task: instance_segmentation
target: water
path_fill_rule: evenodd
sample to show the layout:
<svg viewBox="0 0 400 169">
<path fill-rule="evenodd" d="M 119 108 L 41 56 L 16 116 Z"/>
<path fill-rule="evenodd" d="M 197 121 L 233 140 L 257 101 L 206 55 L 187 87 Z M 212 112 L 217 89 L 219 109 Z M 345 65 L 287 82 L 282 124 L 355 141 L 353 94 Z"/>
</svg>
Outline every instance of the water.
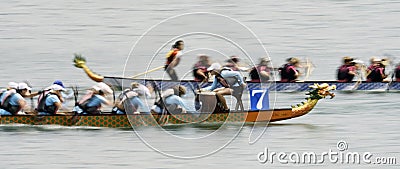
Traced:
<svg viewBox="0 0 400 169">
<path fill-rule="evenodd" d="M 309 80 L 333 80 L 342 56 L 349 55 L 367 61 L 369 57 L 386 55 L 399 56 L 399 2 L 387 0 L 381 1 L 358 0 L 352 1 L 274 1 L 264 2 L 196 1 L 184 3 L 176 1 L 148 1 L 144 2 L 130 1 L 72 1 L 58 2 L 42 0 L 33 2 L 29 1 L 0 1 L 0 55 L 1 71 L 0 86 L 5 86 L 7 82 L 29 80 L 37 89 L 46 86 L 56 79 L 62 79 L 67 86 L 77 84 L 83 88 L 94 84 L 79 70 L 72 66 L 73 53 L 81 53 L 87 57 L 89 66 L 99 74 L 111 76 L 122 76 L 125 62 L 133 45 L 148 28 L 169 17 L 190 12 L 212 12 L 226 15 L 239 21 L 251 29 L 263 43 L 275 65 L 281 65 L 287 57 L 296 56 L 303 58 L 309 57 L 316 67 Z M 69 128 L 53 126 L 38 127 L 24 126 L 1 126 L 1 168 L 133 168 L 198 168 L 224 166 L 232 168 L 259 167 L 287 168 L 292 166 L 320 168 L 322 165 L 312 165 L 260 164 L 257 160 L 257 154 L 268 147 L 270 151 L 282 152 L 327 151 L 331 148 L 336 151 L 336 143 L 340 140 L 345 140 L 349 145 L 349 151 L 358 152 L 371 152 L 376 156 L 388 157 L 395 156 L 399 162 L 400 147 L 398 143 L 399 116 L 398 93 L 339 93 L 334 100 L 324 100 L 309 114 L 303 117 L 276 123 L 268 127 L 267 131 L 257 143 L 252 145 L 247 144 L 252 126 L 229 125 L 221 128 L 218 135 L 196 146 L 182 141 L 181 146 L 171 147 L 171 152 L 175 154 L 197 152 L 223 143 L 241 128 L 239 135 L 223 149 L 207 157 L 185 160 L 167 157 L 149 148 L 130 130 L 86 128 Z M 187 52 L 203 45 L 207 47 L 212 46 L 228 55 L 236 54 L 237 50 L 224 47 L 222 42 L 199 35 L 185 38 Z M 211 132 L 219 127 L 211 125 L 200 126 L 191 125 L 165 128 L 168 132 L 181 137 L 197 137 Z M 150 58 L 149 56 L 137 56 L 129 61 L 127 76 L 136 74 L 144 71 Z M 304 97 L 302 93 L 278 93 L 277 100 L 279 107 L 283 107 L 298 103 Z M 159 36 L 153 36 L 156 45 L 140 47 L 144 51 L 159 47 L 162 41 L 172 35 L 171 28 L 160 29 Z M 323 167 L 334 168 L 378 168 L 395 167 L 395 165 L 347 165 L 325 163 Z M 244 46 L 253 49 L 257 45 L 252 37 L 246 36 L 245 32 L 239 34 L 236 28 L 229 27 L 232 32 L 237 34 Z M 180 77 L 191 68 L 195 57 L 185 57 L 178 69 Z M 153 144 L 168 146 L 170 141 L 154 135 Z M 158 128 L 147 127 L 136 130 L 151 134 L 163 131 Z M 266 55 L 258 50 L 250 50 L 253 59 Z M 224 57 L 213 52 L 214 60 L 221 61 Z M 152 66 L 157 67 L 163 56 L 158 56 Z M 227 29 L 221 26 L 205 25 L 205 28 Z M 163 72 L 155 72 L 152 77 L 160 77 Z M 188 20 L 193 22 L 206 23 L 201 20 Z M 260 131 L 264 127 L 258 126 L 255 130 Z M 195 56 L 196 51 L 188 54 Z M 205 50 L 196 52 L 211 52 Z"/>
</svg>

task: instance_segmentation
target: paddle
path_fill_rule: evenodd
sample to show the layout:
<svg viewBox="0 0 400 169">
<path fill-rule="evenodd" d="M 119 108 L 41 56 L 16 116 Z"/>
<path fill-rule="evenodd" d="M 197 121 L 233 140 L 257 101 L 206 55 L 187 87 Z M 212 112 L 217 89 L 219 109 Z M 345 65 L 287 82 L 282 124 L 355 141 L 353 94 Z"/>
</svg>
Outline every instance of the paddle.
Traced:
<svg viewBox="0 0 400 169">
<path fill-rule="evenodd" d="M 143 72 L 129 78 L 135 78 L 146 74 L 149 73 L 159 70 L 165 67 L 163 66 L 159 66 L 159 67 L 149 70 L 145 72 Z"/>
<path fill-rule="evenodd" d="M 312 63 L 310 62 L 308 56 L 306 59 L 307 72 L 306 70 L 306 76 L 304 80 L 305 81 L 307 81 L 309 77 L 311 74 Z"/>
<path fill-rule="evenodd" d="M 351 90 L 357 90 L 359 86 L 362 82 L 362 73 L 365 72 L 366 72 L 365 69 L 365 65 L 361 65 L 361 69 L 359 73 L 358 74 L 358 79 L 356 83 Z"/>
<path fill-rule="evenodd" d="M 115 90 L 113 86 L 109 87 L 112 89 L 113 93 L 113 103 L 115 106 L 116 101 Z"/>
<path fill-rule="evenodd" d="M 391 85 L 394 80 L 395 70 L 393 70 L 390 81 L 389 82 L 387 86 L 386 92 L 387 91 L 389 91 Z"/>
<path fill-rule="evenodd" d="M 161 115 L 158 120 L 156 120 L 158 124 L 162 124 L 161 125 L 165 124 L 168 120 L 169 114 L 170 114 L 168 110 L 165 106 L 165 104 L 162 98 L 161 91 L 158 87 L 156 83 L 153 81 L 151 81 L 152 87 L 153 85 L 154 90 L 156 93 L 156 97 L 159 96 L 159 100 L 157 102 L 157 97 L 155 100 L 154 106 L 155 105 L 156 105 L 160 107 L 161 111 Z"/>
<path fill-rule="evenodd" d="M 200 84 L 196 85 L 196 88 L 198 91 L 199 92 L 197 93 L 196 92 L 193 86 L 194 85 L 190 85 L 190 89 L 191 89 L 195 96 L 195 109 L 198 110 L 201 108 L 200 100 L 199 99 L 199 94 L 197 94 L 200 93 L 201 93 L 200 86 L 201 86 L 203 85 L 205 81 L 202 81 Z"/>
<path fill-rule="evenodd" d="M 77 86 L 73 86 L 71 87 L 74 93 L 73 92 L 74 96 L 75 106 L 78 106 L 78 93 L 79 95 L 78 91 L 78 87 Z"/>
<path fill-rule="evenodd" d="M 308 57 L 306 59 L 306 64 L 304 65 L 305 69 L 306 74 L 304 80 L 296 80 L 296 82 L 304 82 L 308 80 L 312 72 L 312 68 L 314 67 L 314 64 L 310 61 Z M 278 68 L 277 71 L 279 70 Z M 304 64 L 304 62 L 302 63 Z"/>
</svg>

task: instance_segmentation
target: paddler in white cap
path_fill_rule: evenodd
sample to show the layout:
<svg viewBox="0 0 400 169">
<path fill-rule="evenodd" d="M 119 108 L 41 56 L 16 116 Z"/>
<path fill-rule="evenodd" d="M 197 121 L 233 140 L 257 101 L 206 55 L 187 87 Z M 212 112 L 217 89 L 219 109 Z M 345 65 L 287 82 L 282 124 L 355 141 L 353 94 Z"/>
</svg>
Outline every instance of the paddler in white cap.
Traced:
<svg viewBox="0 0 400 169">
<path fill-rule="evenodd" d="M 77 105 L 74 109 L 74 111 L 80 114 L 99 114 L 101 113 L 100 109 L 101 109 L 102 104 L 108 105 L 112 105 L 111 101 L 107 100 L 105 97 L 108 95 L 113 94 L 113 90 L 106 84 L 102 82 L 100 82 L 92 87 L 88 93 L 89 94 L 85 95 L 78 103 L 78 107 Z"/>
</svg>

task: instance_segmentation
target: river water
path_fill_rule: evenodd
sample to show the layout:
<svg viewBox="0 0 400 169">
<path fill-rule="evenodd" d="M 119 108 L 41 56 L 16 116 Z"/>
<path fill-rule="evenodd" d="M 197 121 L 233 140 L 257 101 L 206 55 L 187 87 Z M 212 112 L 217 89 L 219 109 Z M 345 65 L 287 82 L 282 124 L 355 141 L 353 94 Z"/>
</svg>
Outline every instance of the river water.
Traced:
<svg viewBox="0 0 400 169">
<path fill-rule="evenodd" d="M 56 79 L 62 79 L 67 86 L 78 85 L 84 88 L 94 84 L 78 69 L 72 66 L 73 53 L 80 53 L 87 58 L 89 66 L 97 73 L 110 76 L 130 76 L 161 65 L 166 51 L 175 39 L 184 39 L 186 44 L 186 54 L 177 69 L 180 76 L 191 77 L 186 75 L 199 53 L 209 54 L 214 61 L 221 62 L 229 55 L 241 55 L 243 64 L 252 62 L 245 55 L 255 60 L 267 54 L 259 43 L 259 39 L 276 66 L 283 64 L 286 58 L 294 56 L 310 59 L 316 67 L 308 80 L 334 80 L 341 57 L 348 55 L 366 61 L 372 56 L 387 56 L 395 60 L 399 54 L 400 2 L 392 0 L 361 0 L 343 1 L 337 0 L 259 1 L 255 2 L 237 1 L 195 1 L 182 3 L 178 1 L 77 1 L 52 1 L 48 0 L 28 1 L 0 1 L 0 55 L 1 71 L 0 86 L 6 86 L 8 82 L 28 80 L 36 90 L 46 86 Z M 136 134 L 130 129 L 77 128 L 53 126 L 0 126 L 1 168 L 192 168 L 216 167 L 231 168 L 287 168 L 291 167 L 312 168 L 388 168 L 398 166 L 400 158 L 399 93 L 369 93 L 365 92 L 345 93 L 338 92 L 334 100 L 322 100 L 311 113 L 303 117 L 275 123 L 268 126 L 267 130 L 255 144 L 248 144 L 253 125 L 231 124 L 220 127 L 216 125 L 199 125 L 169 126 L 163 129 L 152 127 L 135 128 Z M 359 164 L 334 164 L 330 162 L 315 165 L 295 164 L 282 164 L 278 161 L 262 163 L 258 161 L 258 154 L 267 148 L 271 152 L 315 152 L 320 154 L 330 150 L 339 151 L 336 144 L 344 140 L 349 148 L 343 152 L 373 153 L 373 157 L 397 157 L 397 165 Z M 296 104 L 304 98 L 304 93 L 276 93 L 278 108 Z M 205 136 L 218 130 L 218 134 L 195 144 L 189 140 Z M 265 128 L 265 124 L 257 124 L 253 130 L 259 133 Z M 168 147 L 168 152 L 154 150 L 153 147 Z M 141 138 L 141 132 L 152 136 L 145 139 L 149 146 Z M 187 29 L 197 33 L 180 37 Z M 148 76 L 159 77 L 163 75 L 160 70 Z M 159 136 L 158 133 L 167 131 L 171 137 Z M 173 142 L 172 137 L 181 137 L 180 142 Z M 226 145 L 221 148 L 214 145 Z"/>
</svg>

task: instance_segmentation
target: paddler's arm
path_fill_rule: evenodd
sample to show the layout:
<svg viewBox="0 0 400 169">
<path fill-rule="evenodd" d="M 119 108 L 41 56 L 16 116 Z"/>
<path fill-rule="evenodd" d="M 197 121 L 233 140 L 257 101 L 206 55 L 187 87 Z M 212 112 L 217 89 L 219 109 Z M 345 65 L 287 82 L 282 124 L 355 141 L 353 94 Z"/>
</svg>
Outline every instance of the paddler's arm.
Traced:
<svg viewBox="0 0 400 169">
<path fill-rule="evenodd" d="M 206 75 L 201 69 L 197 69 L 196 72 L 196 73 L 204 78 L 204 81 L 207 81 L 208 77 Z"/>
<path fill-rule="evenodd" d="M 217 78 L 214 78 L 212 85 L 207 87 L 203 88 L 203 90 L 207 90 L 212 91 L 217 88 L 217 83 L 218 85 Z"/>
<path fill-rule="evenodd" d="M 61 101 L 59 102 L 55 102 L 54 104 L 57 108 L 57 110 L 60 110 L 62 106 Z M 57 112 L 56 112 L 56 114 L 61 114 Z"/>
<path fill-rule="evenodd" d="M 24 100 L 22 97 L 18 99 L 18 104 L 20 107 L 20 111 L 21 111 L 25 108 L 26 104 L 25 98 Z"/>
<path fill-rule="evenodd" d="M 51 95 L 47 98 L 52 102 L 54 106 L 56 106 L 57 113 L 56 111 L 55 114 L 61 114 L 63 113 L 59 113 L 58 110 L 60 110 L 62 107 L 62 103 L 59 98 L 57 94 L 57 96 L 55 95 Z M 56 94 L 58 93 L 53 93 Z"/>
<path fill-rule="evenodd" d="M 290 67 L 291 71 L 294 71 L 292 72 L 296 73 L 294 74 L 295 78 L 298 78 L 301 74 L 299 71 L 292 67 L 291 69 Z"/>
<path fill-rule="evenodd" d="M 383 79 L 387 78 L 388 76 L 385 74 L 384 69 L 380 69 L 379 71 L 380 71 L 382 78 Z"/>
<path fill-rule="evenodd" d="M 356 71 L 356 67 L 354 66 L 352 67 L 350 67 L 349 70 L 348 74 L 353 75 L 357 75 Z"/>
<path fill-rule="evenodd" d="M 175 98 L 173 102 L 176 102 L 174 103 L 180 106 L 186 110 L 187 111 L 191 110 L 189 109 L 191 108 L 187 107 L 188 106 L 184 103 L 182 98 L 178 96 L 177 95 L 176 100 Z"/>
<path fill-rule="evenodd" d="M 224 71 L 220 74 L 224 76 L 222 77 L 232 77 L 236 79 L 237 79 L 239 86 L 243 85 L 244 84 L 244 80 L 242 75 L 239 72 L 235 71 Z"/>
</svg>

